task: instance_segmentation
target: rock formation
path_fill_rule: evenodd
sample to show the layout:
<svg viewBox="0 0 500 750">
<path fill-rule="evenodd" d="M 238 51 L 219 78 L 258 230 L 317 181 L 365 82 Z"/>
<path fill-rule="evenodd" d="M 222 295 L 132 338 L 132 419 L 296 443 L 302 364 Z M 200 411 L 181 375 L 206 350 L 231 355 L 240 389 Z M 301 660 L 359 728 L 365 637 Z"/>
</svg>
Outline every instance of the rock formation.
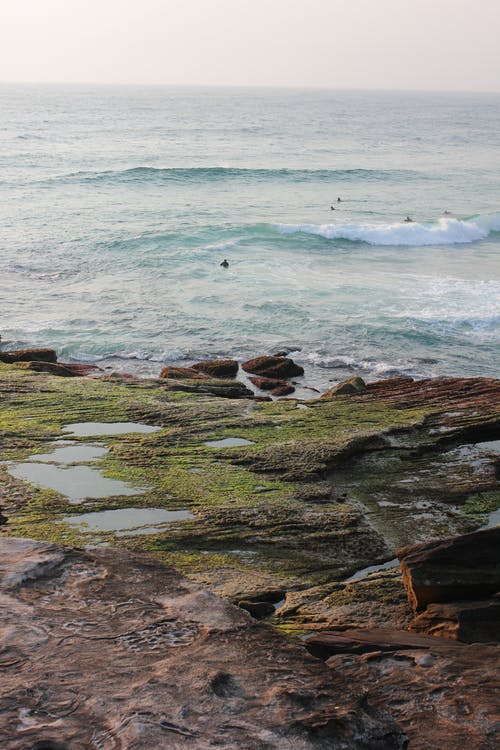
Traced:
<svg viewBox="0 0 500 750">
<path fill-rule="evenodd" d="M 163 750 L 207 750 L 214 747 L 251 750 L 403 750 L 406 740 L 387 712 L 369 706 L 345 681 L 307 653 L 302 646 L 257 623 L 247 613 L 223 601 L 149 557 L 108 549 L 78 550 L 13 538 L 0 539 L 0 670 L 0 744 L 3 750 Z"/>
<path fill-rule="evenodd" d="M 293 362 L 293 360 L 287 357 L 262 355 L 242 363 L 242 369 L 247 372 L 269 378 L 281 379 L 304 375 L 304 369 L 300 366 Z"/>
</svg>

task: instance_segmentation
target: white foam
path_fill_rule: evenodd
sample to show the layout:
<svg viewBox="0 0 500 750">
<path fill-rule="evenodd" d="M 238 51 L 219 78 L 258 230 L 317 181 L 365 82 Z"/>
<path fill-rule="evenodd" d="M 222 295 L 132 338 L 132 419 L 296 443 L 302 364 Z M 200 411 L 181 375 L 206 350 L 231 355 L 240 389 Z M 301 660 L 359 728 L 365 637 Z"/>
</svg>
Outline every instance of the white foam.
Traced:
<svg viewBox="0 0 500 750">
<path fill-rule="evenodd" d="M 372 245 L 393 246 L 419 246 L 465 244 L 474 242 L 484 239 L 493 231 L 500 231 L 500 213 L 484 216 L 479 216 L 472 219 L 464 220 L 453 218 L 440 218 L 437 222 L 429 224 L 423 224 L 416 222 L 401 222 L 390 224 L 363 224 L 359 223 L 314 225 L 310 224 L 278 224 L 278 231 L 283 234 L 303 233 L 321 236 L 327 239 L 343 239 L 368 243 Z"/>
</svg>

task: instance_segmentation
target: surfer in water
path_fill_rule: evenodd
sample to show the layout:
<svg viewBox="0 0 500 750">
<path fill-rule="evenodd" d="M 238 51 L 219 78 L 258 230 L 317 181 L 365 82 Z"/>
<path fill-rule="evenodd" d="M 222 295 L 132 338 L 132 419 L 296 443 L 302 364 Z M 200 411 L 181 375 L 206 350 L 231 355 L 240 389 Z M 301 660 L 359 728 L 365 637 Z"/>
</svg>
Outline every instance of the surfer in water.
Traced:
<svg viewBox="0 0 500 750">
<path fill-rule="evenodd" d="M 331 211 L 335 211 L 336 210 L 334 206 L 332 204 L 331 206 Z"/>
<path fill-rule="evenodd" d="M 229 267 L 229 263 L 226 258 L 220 264 L 220 266 L 224 268 L 228 268 Z"/>
<path fill-rule="evenodd" d="M 404 220 L 404 223 L 413 223 L 413 219 L 411 217 L 407 216 Z"/>
<path fill-rule="evenodd" d="M 342 202 L 340 197 L 337 198 L 337 203 L 338 203 Z"/>
</svg>

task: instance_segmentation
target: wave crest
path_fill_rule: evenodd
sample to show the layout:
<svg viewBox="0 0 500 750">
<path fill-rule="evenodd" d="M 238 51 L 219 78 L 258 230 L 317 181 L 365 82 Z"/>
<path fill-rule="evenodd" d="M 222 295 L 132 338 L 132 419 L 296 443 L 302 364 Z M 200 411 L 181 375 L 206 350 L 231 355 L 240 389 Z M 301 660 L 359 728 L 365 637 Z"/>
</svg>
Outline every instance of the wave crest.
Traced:
<svg viewBox="0 0 500 750">
<path fill-rule="evenodd" d="M 314 225 L 310 224 L 278 224 L 278 231 L 283 234 L 303 233 L 321 236 L 327 239 L 342 239 L 351 241 L 383 246 L 417 246 L 465 244 L 483 240 L 493 231 L 500 231 L 500 213 L 486 216 L 480 216 L 466 220 L 444 217 L 431 224 L 424 224 L 415 222 L 407 223 L 401 222 L 390 224 L 365 224 L 359 223 Z"/>
<path fill-rule="evenodd" d="M 196 182 L 234 180 L 243 179 L 260 181 L 273 180 L 282 180 L 292 182 L 328 182 L 332 180 L 348 181 L 353 179 L 378 180 L 419 177 L 423 175 L 413 170 L 332 169 L 248 168 L 213 166 L 215 167 L 194 167 L 190 168 L 174 167 L 137 166 L 132 168 L 117 170 L 108 170 L 100 172 L 76 172 L 61 176 L 55 179 L 59 180 L 91 182 L 106 182 L 110 181 L 127 182 L 154 181 L 171 182 Z"/>
</svg>

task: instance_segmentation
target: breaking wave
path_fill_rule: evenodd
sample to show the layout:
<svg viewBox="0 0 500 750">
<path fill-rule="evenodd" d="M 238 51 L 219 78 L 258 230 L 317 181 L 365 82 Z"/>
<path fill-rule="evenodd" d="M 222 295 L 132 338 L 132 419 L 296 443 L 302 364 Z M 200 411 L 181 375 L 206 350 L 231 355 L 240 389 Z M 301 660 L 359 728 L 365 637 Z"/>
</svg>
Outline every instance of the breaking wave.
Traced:
<svg viewBox="0 0 500 750">
<path fill-rule="evenodd" d="M 382 246 L 419 246 L 465 244 L 483 240 L 493 231 L 500 231 L 500 214 L 493 214 L 462 220 L 455 218 L 443 217 L 434 223 L 424 224 L 416 222 L 407 223 L 403 222 L 389 224 L 359 223 L 333 224 L 314 225 L 310 224 L 278 224 L 278 231 L 282 234 L 302 233 L 320 236 L 329 239 L 340 239 Z"/>
</svg>

